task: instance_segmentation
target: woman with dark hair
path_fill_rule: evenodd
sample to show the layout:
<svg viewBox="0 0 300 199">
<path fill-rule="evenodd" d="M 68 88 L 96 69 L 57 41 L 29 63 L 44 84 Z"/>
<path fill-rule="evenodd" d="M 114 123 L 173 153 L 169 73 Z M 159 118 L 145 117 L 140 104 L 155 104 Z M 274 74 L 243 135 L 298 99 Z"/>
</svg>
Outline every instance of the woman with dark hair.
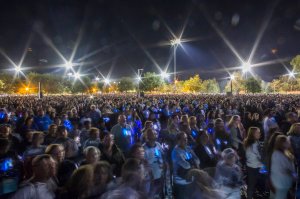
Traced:
<svg viewBox="0 0 300 199">
<path fill-rule="evenodd" d="M 289 152 L 290 144 L 290 143 L 287 137 L 283 135 L 279 135 L 276 139 L 271 159 L 271 174 L 270 176 L 272 185 L 274 189 L 274 190 L 271 191 L 271 198 L 278 199 L 286 199 L 289 190 L 292 186 L 293 185 L 293 181 L 298 178 L 297 174 L 295 171 L 294 162 L 293 164 L 294 159 L 293 155 Z"/>
<path fill-rule="evenodd" d="M 150 193 L 151 186 L 151 182 L 153 177 L 153 175 L 151 171 L 151 167 L 148 162 L 145 158 L 145 150 L 143 146 L 139 144 L 134 144 L 130 149 L 129 154 L 129 158 L 134 158 L 139 160 L 140 161 L 140 165 L 143 170 L 144 176 L 144 182 L 145 188 L 147 193 Z"/>
<path fill-rule="evenodd" d="M 260 129 L 256 127 L 250 127 L 248 131 L 248 133 L 247 137 L 244 142 L 244 145 L 246 153 L 247 176 L 247 186 L 248 184 L 247 191 L 247 199 L 252 199 L 255 189 L 259 175 L 259 169 L 263 167 L 262 160 L 259 147 L 260 147 L 259 140 L 261 135 L 260 130 Z"/>
<path fill-rule="evenodd" d="M 219 118 L 215 120 L 214 129 L 213 135 L 212 136 L 209 132 L 209 136 L 214 138 L 209 141 L 213 141 L 214 145 L 215 145 L 217 150 L 220 152 L 222 152 L 222 151 L 230 146 L 230 136 L 228 132 L 226 131 L 224 121 L 220 118 Z"/>
</svg>

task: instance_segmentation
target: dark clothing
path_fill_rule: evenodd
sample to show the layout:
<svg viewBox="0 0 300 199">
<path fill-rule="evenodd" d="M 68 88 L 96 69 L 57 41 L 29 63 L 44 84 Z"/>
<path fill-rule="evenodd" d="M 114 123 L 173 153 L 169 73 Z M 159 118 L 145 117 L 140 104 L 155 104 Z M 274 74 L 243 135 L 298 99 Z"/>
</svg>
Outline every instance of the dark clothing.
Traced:
<svg viewBox="0 0 300 199">
<path fill-rule="evenodd" d="M 213 149 L 210 148 L 212 147 L 206 146 L 202 146 L 204 145 L 200 144 L 196 146 L 194 150 L 195 153 L 200 160 L 201 164 L 200 163 L 200 168 L 203 169 L 209 167 L 215 167 L 217 163 L 216 158 L 214 154 Z"/>
<path fill-rule="evenodd" d="M 252 168 L 247 166 L 247 199 L 252 199 L 254 194 L 257 183 L 257 182 L 259 175 L 259 169 L 261 168 Z"/>
<path fill-rule="evenodd" d="M 103 145 L 101 144 L 100 143 L 99 148 L 101 152 L 101 160 L 106 161 L 111 164 L 113 171 L 114 175 L 118 176 L 117 177 L 121 176 L 121 173 L 122 167 L 125 161 L 125 159 L 124 155 L 120 149 L 114 144 L 112 147 L 112 153 L 110 157 L 107 153 L 106 153 Z"/>
</svg>

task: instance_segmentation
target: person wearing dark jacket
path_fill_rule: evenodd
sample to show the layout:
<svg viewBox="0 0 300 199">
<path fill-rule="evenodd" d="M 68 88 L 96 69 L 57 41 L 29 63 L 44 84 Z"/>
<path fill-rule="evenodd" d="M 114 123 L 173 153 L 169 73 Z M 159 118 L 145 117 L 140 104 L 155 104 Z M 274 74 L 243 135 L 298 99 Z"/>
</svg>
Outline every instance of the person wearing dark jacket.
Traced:
<svg viewBox="0 0 300 199">
<path fill-rule="evenodd" d="M 104 142 L 99 145 L 99 148 L 101 152 L 101 160 L 103 161 L 107 161 L 112 166 L 113 174 L 117 176 L 115 177 L 120 177 L 121 175 L 121 173 L 122 167 L 125 161 L 125 158 L 122 151 L 118 148 L 114 142 L 114 135 L 107 133 L 104 137 L 103 141 Z"/>
</svg>

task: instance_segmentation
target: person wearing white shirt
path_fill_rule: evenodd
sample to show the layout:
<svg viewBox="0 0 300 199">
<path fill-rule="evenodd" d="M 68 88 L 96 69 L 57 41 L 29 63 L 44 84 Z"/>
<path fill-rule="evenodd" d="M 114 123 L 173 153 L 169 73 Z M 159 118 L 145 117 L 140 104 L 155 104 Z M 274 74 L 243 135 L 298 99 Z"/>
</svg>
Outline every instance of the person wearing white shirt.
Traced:
<svg viewBox="0 0 300 199">
<path fill-rule="evenodd" d="M 250 127 L 248 131 L 248 135 L 246 139 L 245 140 L 244 144 L 246 155 L 247 175 L 247 199 L 252 199 L 255 189 L 259 175 L 260 168 L 264 167 L 261 161 L 261 156 L 259 150 L 259 140 L 261 135 L 260 130 L 259 128 L 255 127 Z"/>
<path fill-rule="evenodd" d="M 276 139 L 273 152 L 271 158 L 271 182 L 275 190 L 274 194 L 271 190 L 271 194 L 270 198 L 273 199 L 286 199 L 289 189 L 292 187 L 293 183 L 298 177 L 295 171 L 295 167 L 293 161 L 294 157 L 290 154 L 288 150 L 290 147 L 290 143 L 287 137 L 283 135 L 279 135 Z"/>
</svg>

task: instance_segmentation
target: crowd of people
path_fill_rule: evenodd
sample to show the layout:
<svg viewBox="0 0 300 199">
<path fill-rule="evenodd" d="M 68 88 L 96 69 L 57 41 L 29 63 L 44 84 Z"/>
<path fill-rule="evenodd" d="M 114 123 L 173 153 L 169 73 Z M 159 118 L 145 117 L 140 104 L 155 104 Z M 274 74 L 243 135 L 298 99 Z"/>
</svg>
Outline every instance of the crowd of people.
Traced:
<svg viewBox="0 0 300 199">
<path fill-rule="evenodd" d="M 59 198 L 140 199 L 172 198 L 179 199 L 234 199 L 245 198 L 249 199 L 270 198 L 279 199 L 298 198 L 298 166 L 300 162 L 300 97 L 296 95 L 238 95 L 234 96 L 218 95 L 149 95 L 139 98 L 133 95 L 117 95 L 85 96 L 46 96 L 41 99 L 31 96 L 0 96 L 0 198 L 33 199 L 39 198 L 48 199 Z"/>
</svg>

